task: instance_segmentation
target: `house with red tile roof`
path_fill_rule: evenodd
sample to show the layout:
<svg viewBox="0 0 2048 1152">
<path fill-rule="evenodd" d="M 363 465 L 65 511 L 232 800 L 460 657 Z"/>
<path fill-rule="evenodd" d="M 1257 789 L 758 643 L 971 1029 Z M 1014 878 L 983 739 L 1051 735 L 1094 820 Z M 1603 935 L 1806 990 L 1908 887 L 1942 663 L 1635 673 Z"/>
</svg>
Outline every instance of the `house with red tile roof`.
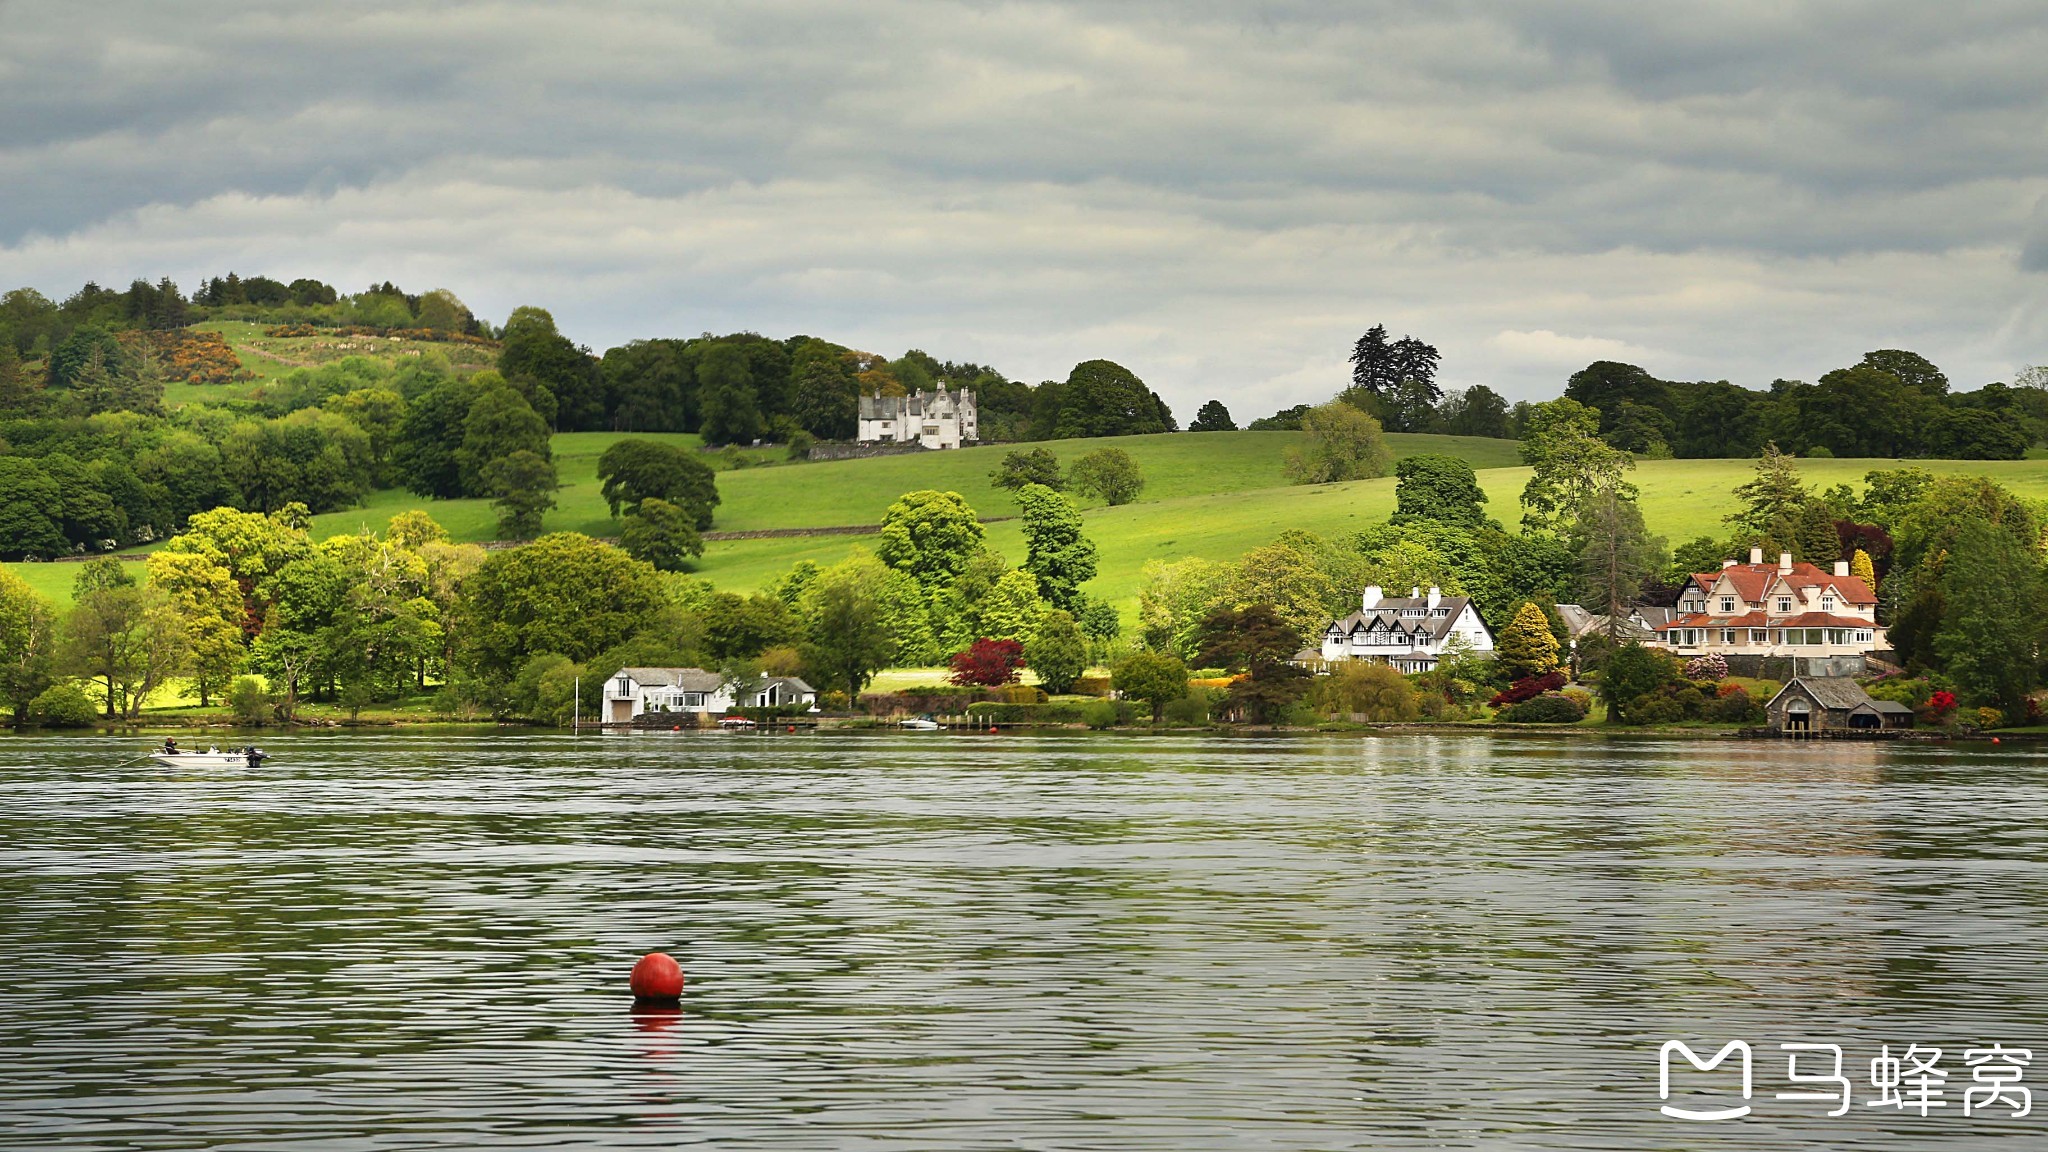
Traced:
<svg viewBox="0 0 2048 1152">
<path fill-rule="evenodd" d="M 1847 561 L 1837 561 L 1831 573 L 1809 563 L 1794 563 L 1790 553 L 1781 553 L 1776 564 L 1765 564 L 1761 548 L 1754 548 L 1747 564 L 1728 559 L 1719 571 L 1693 574 L 1681 590 L 1676 615 L 1656 628 L 1656 645 L 1684 657 L 1707 654 L 1818 658 L 1859 655 L 1888 648 L 1885 631 L 1876 621 L 1877 596 L 1862 579 L 1849 574 Z"/>
</svg>

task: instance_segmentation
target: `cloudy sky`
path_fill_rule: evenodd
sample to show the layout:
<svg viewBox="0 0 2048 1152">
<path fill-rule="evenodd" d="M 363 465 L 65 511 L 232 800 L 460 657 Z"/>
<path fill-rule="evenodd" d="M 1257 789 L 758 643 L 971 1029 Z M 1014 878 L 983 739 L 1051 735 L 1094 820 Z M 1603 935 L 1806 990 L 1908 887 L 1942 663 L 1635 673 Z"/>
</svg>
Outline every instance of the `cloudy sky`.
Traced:
<svg viewBox="0 0 2048 1152">
<path fill-rule="evenodd" d="M 1218 395 L 1242 418 L 1328 395 L 1343 383 L 1348 343 L 1374 321 L 1438 344 L 1448 384 L 1488 383 L 1514 398 L 1547 398 L 1590 359 L 1625 358 L 1667 378 L 1809 379 L 1879 346 L 1917 349 L 1970 388 L 2048 356 L 2048 19 L 2037 2 L 1633 2 L 913 3 L 882 0 L 314 3 L 0 0 L 0 280 L 62 295 L 82 282 L 226 272 L 451 289 L 487 317 L 535 302 L 597 350 L 639 336 L 722 331 L 809 332 L 889 355 L 914 346 L 1037 381 L 1101 355 L 1134 368 L 1185 416 Z"/>
</svg>

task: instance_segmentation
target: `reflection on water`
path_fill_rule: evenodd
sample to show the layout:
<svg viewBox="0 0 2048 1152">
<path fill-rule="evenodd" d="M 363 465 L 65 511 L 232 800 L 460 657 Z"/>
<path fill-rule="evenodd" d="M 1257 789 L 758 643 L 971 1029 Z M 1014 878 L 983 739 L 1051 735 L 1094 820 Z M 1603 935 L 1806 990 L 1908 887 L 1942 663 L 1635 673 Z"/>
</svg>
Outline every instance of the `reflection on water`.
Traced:
<svg viewBox="0 0 2048 1152">
<path fill-rule="evenodd" d="M 2048 758 L 2022 751 L 1493 738 L 1261 739 L 909 736 L 453 737 L 279 738 L 262 770 L 119 767 L 135 740 L 22 737 L 0 746 L 0 1144 L 81 1148 L 659 1147 L 905 1149 L 1972 1147 L 2041 1140 L 2048 1118 L 2009 1121 L 1781 1106 L 1724 1126 L 1657 1116 L 1657 1047 L 1666 1039 L 1751 1041 L 1763 1059 L 1780 1041 L 1835 1041 L 1866 1062 L 1879 1045 L 2014 1043 L 2048 1054 L 2043 800 Z M 652 948 L 677 954 L 690 978 L 682 1010 L 634 1009 L 623 982 L 633 959 Z"/>
</svg>

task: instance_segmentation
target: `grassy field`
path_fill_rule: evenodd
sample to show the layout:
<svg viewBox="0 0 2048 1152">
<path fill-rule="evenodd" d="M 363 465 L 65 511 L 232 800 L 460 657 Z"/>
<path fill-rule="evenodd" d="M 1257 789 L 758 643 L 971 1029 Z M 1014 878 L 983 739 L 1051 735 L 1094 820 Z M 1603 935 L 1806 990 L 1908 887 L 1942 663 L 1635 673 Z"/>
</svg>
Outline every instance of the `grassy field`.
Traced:
<svg viewBox="0 0 2048 1152">
<path fill-rule="evenodd" d="M 1229 560 L 1293 527 L 1340 539 L 1386 519 L 1394 505 L 1392 477 L 1321 486 L 1287 486 L 1280 469 L 1299 433 L 1239 433 L 1161 435 L 1045 444 L 1064 461 L 1111 443 L 1136 457 L 1148 480 L 1138 502 L 1120 507 L 1085 507 L 1086 528 L 1101 550 L 1100 571 L 1089 590 L 1131 614 L 1144 562 L 1195 557 Z M 719 531 L 877 524 L 891 501 L 904 491 L 931 488 L 959 491 L 985 517 L 1009 517 L 1016 511 L 1007 493 L 989 486 L 987 475 L 1009 447 L 984 448 L 821 463 L 785 464 L 778 448 L 749 452 L 762 466 L 720 472 Z M 1723 517 L 1736 506 L 1732 490 L 1753 473 L 1748 460 L 1642 461 L 1635 473 L 1647 522 L 1671 544 L 1725 531 Z M 745 591 L 764 587 L 801 558 L 829 564 L 873 540 L 856 536 L 817 536 L 710 542 L 697 571 L 720 586 Z M 598 455 L 627 433 L 575 433 L 556 436 L 553 447 L 565 486 L 546 527 L 609 537 L 618 529 L 601 500 L 595 474 Z M 495 513 L 484 500 L 423 501 L 401 490 L 375 493 L 364 506 L 315 518 L 317 536 L 382 528 L 394 513 L 422 506 L 460 540 L 487 540 L 495 534 Z M 1514 444 L 1484 439 L 1397 435 L 1390 438 L 1398 455 L 1446 451 L 1474 462 L 1494 516 L 1513 528 L 1518 519 L 1517 499 L 1529 473 L 1514 465 Z M 2026 498 L 2048 500 L 2048 460 L 1906 462 L 1934 471 L 1988 476 Z M 1888 460 L 1801 460 L 1808 484 L 1859 486 L 1866 471 L 1900 465 Z M 15 565 L 40 591 L 65 603 L 76 568 L 70 564 Z M 1020 528 L 1013 520 L 988 524 L 989 543 L 1016 563 L 1024 556 Z M 669 434 L 648 437 L 696 447 L 694 435 Z M 722 468 L 718 453 L 703 458 Z"/>
</svg>

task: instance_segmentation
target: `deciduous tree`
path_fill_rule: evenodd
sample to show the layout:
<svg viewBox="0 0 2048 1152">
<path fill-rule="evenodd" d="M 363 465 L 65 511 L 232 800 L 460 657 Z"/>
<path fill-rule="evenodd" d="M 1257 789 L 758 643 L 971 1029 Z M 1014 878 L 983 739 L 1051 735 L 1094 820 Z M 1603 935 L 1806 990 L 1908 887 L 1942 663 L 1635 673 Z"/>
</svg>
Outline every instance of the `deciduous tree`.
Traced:
<svg viewBox="0 0 2048 1152">
<path fill-rule="evenodd" d="M 1076 492 L 1096 495 L 1112 506 L 1130 503 L 1144 487 L 1144 479 L 1137 463 L 1127 452 L 1118 448 L 1105 448 L 1084 455 L 1074 462 L 1070 472 L 1069 485 Z"/>
<path fill-rule="evenodd" d="M 1311 435 L 1307 446 L 1289 451 L 1284 469 L 1293 484 L 1316 484 L 1384 476 L 1392 459 L 1379 421 L 1352 405 L 1334 401 L 1309 410 L 1302 418 L 1302 429 Z"/>
<path fill-rule="evenodd" d="M 1024 568 L 1037 577 L 1041 596 L 1053 607 L 1072 611 L 1081 601 L 1080 586 L 1096 574 L 1097 547 L 1082 534 L 1082 519 L 1062 494 L 1042 485 L 1030 484 L 1019 490 L 1018 498 L 1027 553 Z"/>
</svg>

